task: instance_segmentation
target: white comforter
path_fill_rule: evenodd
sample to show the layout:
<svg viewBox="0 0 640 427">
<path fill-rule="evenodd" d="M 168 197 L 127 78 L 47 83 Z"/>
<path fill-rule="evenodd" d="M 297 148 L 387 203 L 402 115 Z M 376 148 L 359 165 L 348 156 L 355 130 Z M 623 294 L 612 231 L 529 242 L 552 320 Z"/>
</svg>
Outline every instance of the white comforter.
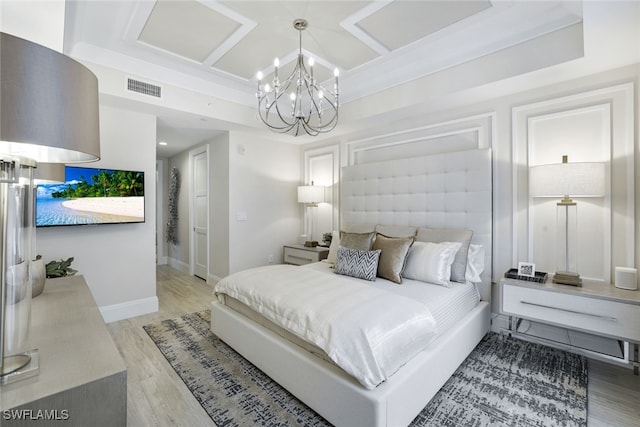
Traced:
<svg viewBox="0 0 640 427">
<path fill-rule="evenodd" d="M 363 283 L 346 280 L 339 275 L 330 275 L 309 269 L 288 265 L 274 265 L 246 270 L 226 277 L 215 285 L 215 292 L 226 294 L 251 307 L 268 319 L 322 349 L 340 367 L 370 389 L 380 384 L 425 347 L 436 332 L 435 320 L 426 305 Z"/>
</svg>

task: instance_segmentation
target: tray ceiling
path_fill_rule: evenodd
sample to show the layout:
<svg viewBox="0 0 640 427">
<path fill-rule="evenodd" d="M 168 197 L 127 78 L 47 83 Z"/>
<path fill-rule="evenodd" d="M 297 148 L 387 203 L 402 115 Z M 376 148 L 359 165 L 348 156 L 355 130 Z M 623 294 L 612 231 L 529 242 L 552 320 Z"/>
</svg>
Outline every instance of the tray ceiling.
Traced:
<svg viewBox="0 0 640 427">
<path fill-rule="evenodd" d="M 174 113 L 168 100 L 147 100 L 110 87 L 108 97 L 113 105 L 125 105 L 127 101 L 145 103 L 142 111 L 152 112 L 158 116 L 158 137 L 182 135 L 185 142 L 200 140 L 212 129 L 258 127 L 250 112 L 255 108 L 256 72 L 261 71 L 269 80 L 273 71 L 273 59 L 280 58 L 281 75 L 289 75 L 299 50 L 299 34 L 292 24 L 295 19 L 304 17 L 310 24 L 302 33 L 303 54 L 314 57 L 316 78 L 322 82 L 331 78 L 335 67 L 340 70 L 342 116 L 338 131 L 347 132 L 350 123 L 366 126 L 365 118 L 377 124 L 384 109 L 405 109 L 425 98 L 407 85 L 433 76 L 436 83 L 439 73 L 488 58 L 497 53 L 517 51 L 517 56 L 499 55 L 498 64 L 484 62 L 477 78 L 468 68 L 446 84 L 435 83 L 430 97 L 442 96 L 453 87 L 466 87 L 510 75 L 521 74 L 582 56 L 582 44 L 573 39 L 560 47 L 545 46 L 547 36 L 562 33 L 582 22 L 582 2 L 557 0 L 541 1 L 513 0 L 381 0 L 377 1 L 325 0 L 262 1 L 174 0 L 85 0 L 66 2 L 64 52 L 74 58 L 118 71 L 128 78 L 184 89 L 207 99 L 207 107 L 195 106 L 196 116 Z M 533 40 L 542 40 L 543 50 L 527 52 Z M 381 101 L 392 88 L 399 90 L 392 102 Z M 558 54 L 558 49 L 572 49 L 576 52 Z M 363 109 L 362 100 L 372 101 Z M 236 112 L 234 105 L 246 110 Z M 551 37 L 549 44 L 559 39 Z"/>
<path fill-rule="evenodd" d="M 581 21 L 580 7 L 567 7 L 567 2 L 492 2 L 488 0 L 454 1 L 316 1 L 218 1 L 212 0 L 104 1 L 68 2 L 67 21 L 71 23 L 65 37 L 65 51 L 73 56 L 144 75 L 141 64 L 146 63 L 225 87 L 216 95 L 250 105 L 254 100 L 252 91 L 257 70 L 268 76 L 273 72 L 273 58 L 279 57 L 284 74 L 292 67 L 298 51 L 298 31 L 291 26 L 295 18 L 306 18 L 310 28 L 302 32 L 303 52 L 316 60 L 316 77 L 322 81 L 330 78 L 334 67 L 341 70 L 343 102 L 369 95 L 381 86 L 390 87 L 497 51 Z M 188 79 L 182 79 L 178 86 L 190 86 Z"/>
</svg>

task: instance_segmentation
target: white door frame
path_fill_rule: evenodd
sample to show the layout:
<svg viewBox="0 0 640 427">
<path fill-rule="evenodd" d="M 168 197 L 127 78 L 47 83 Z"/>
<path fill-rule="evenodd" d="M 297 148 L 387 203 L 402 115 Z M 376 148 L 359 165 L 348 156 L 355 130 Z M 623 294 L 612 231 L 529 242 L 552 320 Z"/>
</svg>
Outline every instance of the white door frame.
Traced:
<svg viewBox="0 0 640 427">
<path fill-rule="evenodd" d="M 207 186 L 206 184 L 207 199 L 209 202 L 210 192 L 210 165 L 208 151 L 208 145 L 204 145 L 189 151 L 189 160 L 190 176 L 189 176 L 191 184 L 189 187 L 189 259 L 189 275 L 195 275 L 195 245 L 196 243 L 194 237 L 195 217 L 195 213 L 193 208 L 195 203 L 195 193 L 194 189 L 195 185 L 194 175 L 195 171 L 194 162 L 195 156 L 205 153 L 207 168 Z M 206 248 L 207 254 L 207 275 L 206 280 L 208 283 L 210 244 L 210 228 L 208 223 L 207 228 Z M 207 218 L 210 218 L 210 211 L 209 203 L 207 203 Z"/>
<path fill-rule="evenodd" d="M 168 264 L 168 258 L 165 252 L 164 217 L 164 175 L 165 161 L 161 159 L 157 159 L 156 162 L 156 264 Z"/>
</svg>

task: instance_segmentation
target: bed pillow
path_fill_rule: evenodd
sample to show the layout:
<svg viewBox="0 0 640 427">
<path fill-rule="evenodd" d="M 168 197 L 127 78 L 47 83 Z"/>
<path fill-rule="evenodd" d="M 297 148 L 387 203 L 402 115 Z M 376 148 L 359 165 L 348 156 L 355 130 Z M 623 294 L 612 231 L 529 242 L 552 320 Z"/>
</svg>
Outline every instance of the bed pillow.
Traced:
<svg viewBox="0 0 640 427">
<path fill-rule="evenodd" d="M 409 251 L 405 269 L 402 275 L 406 278 L 439 285 L 447 287 L 451 287 L 451 268 L 457 252 L 461 249 L 462 244 L 459 242 L 446 242 L 436 243 L 415 241 Z"/>
<path fill-rule="evenodd" d="M 415 237 L 417 231 L 417 227 L 411 226 L 400 226 L 379 224 L 375 226 L 375 231 L 380 234 L 390 237 L 398 238 L 399 237 L 403 238 L 410 237 Z"/>
<path fill-rule="evenodd" d="M 340 233 L 334 229 L 332 232 L 332 238 L 331 243 L 329 247 L 329 252 L 326 261 L 333 266 L 336 262 L 337 254 L 338 247 L 340 246 Z"/>
<path fill-rule="evenodd" d="M 460 242 L 461 246 L 455 258 L 451 268 L 451 280 L 457 282 L 466 283 L 466 269 L 468 252 L 470 243 L 473 233 L 471 230 L 457 229 L 447 229 L 421 228 L 417 231 L 416 241 L 439 243 L 442 242 Z"/>
<path fill-rule="evenodd" d="M 337 251 L 337 256 L 334 273 L 364 279 L 370 281 L 375 281 L 378 265 L 379 258 L 381 250 L 365 251 L 340 246 Z"/>
<path fill-rule="evenodd" d="M 340 234 L 340 246 L 365 251 L 369 251 L 371 248 L 375 234 L 374 232 L 360 233 L 353 233 L 341 231 Z"/>
<path fill-rule="evenodd" d="M 482 280 L 480 276 L 484 269 L 485 265 L 484 261 L 485 255 L 485 251 L 483 245 L 474 244 L 470 244 L 469 248 L 467 265 L 465 277 L 467 281 L 475 283 L 480 283 Z"/>
<path fill-rule="evenodd" d="M 380 249 L 381 251 L 377 269 L 377 276 L 391 281 L 398 284 L 402 283 L 402 279 L 401 274 L 404 269 L 409 250 L 414 241 L 414 237 L 402 238 L 394 238 L 378 233 L 372 246 L 372 250 Z"/>
</svg>

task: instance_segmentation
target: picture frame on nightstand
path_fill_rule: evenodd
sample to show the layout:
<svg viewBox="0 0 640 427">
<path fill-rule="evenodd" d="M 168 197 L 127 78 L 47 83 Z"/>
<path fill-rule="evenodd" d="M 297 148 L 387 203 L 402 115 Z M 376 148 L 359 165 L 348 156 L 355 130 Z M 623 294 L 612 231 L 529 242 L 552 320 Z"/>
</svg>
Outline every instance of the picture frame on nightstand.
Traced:
<svg viewBox="0 0 640 427">
<path fill-rule="evenodd" d="M 517 273 L 519 276 L 531 277 L 535 277 L 535 263 L 523 262 L 519 262 L 518 264 L 518 268 Z"/>
<path fill-rule="evenodd" d="M 534 276 L 519 275 L 519 269 L 513 268 L 504 273 L 505 278 L 533 282 L 541 284 L 545 284 L 548 277 L 548 273 L 534 270 Z"/>
</svg>

